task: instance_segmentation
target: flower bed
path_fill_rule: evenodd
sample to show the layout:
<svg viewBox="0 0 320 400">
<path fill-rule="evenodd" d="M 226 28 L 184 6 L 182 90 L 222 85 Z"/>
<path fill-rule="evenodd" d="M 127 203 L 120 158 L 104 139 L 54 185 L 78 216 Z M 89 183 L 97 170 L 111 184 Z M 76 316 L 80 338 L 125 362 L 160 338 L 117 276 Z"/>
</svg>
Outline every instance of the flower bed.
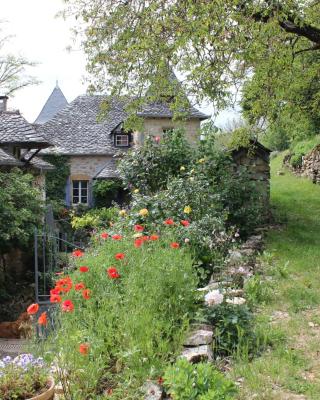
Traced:
<svg viewBox="0 0 320 400">
<path fill-rule="evenodd" d="M 58 304 L 55 319 L 60 328 L 50 334 L 43 350 L 50 361 L 57 363 L 66 394 L 74 399 L 97 398 L 103 394 L 112 395 L 113 399 L 141 398 L 140 388 L 146 379 L 156 379 L 163 373 L 166 363 L 175 358 L 181 346 L 196 306 L 196 295 L 197 279 L 190 254 L 183 243 L 178 243 L 174 238 L 172 226 L 164 224 L 154 231 L 145 232 L 143 225 L 135 225 L 132 230 L 118 226 L 117 230 L 101 233 L 93 238 L 93 245 L 86 253 L 75 251 L 72 258 L 75 270 L 69 274 L 58 276 L 56 287 L 51 290 L 51 301 Z M 44 325 L 48 324 L 45 316 L 41 315 L 38 323 Z M 33 306 L 28 310 L 32 313 L 37 312 L 37 307 Z"/>
<path fill-rule="evenodd" d="M 0 396 L 1 400 L 23 400 L 30 399 L 47 391 L 52 384 L 52 382 L 49 377 L 49 370 L 45 366 L 45 364 L 42 358 L 35 358 L 30 354 L 23 354 L 13 359 L 9 356 L 3 358 L 0 362 Z"/>
</svg>

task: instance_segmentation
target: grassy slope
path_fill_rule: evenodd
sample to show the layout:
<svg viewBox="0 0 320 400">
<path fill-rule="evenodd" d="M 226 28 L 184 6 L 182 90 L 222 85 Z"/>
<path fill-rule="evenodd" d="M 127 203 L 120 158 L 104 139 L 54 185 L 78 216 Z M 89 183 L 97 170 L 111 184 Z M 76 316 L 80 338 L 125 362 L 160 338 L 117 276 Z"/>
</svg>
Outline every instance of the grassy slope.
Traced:
<svg viewBox="0 0 320 400">
<path fill-rule="evenodd" d="M 260 329 L 265 329 L 275 337 L 280 338 L 275 343 L 272 349 L 251 362 L 241 361 L 236 362 L 233 372 L 236 376 L 244 378 L 242 385 L 240 399 L 320 399 L 320 238 L 320 186 L 315 186 L 308 180 L 296 177 L 286 171 L 284 176 L 279 176 L 275 173 L 281 168 L 281 157 L 272 160 L 272 177 L 271 194 L 272 204 L 281 215 L 285 216 L 286 222 L 283 229 L 271 231 L 268 235 L 266 251 L 274 255 L 274 269 L 283 272 L 275 275 L 273 299 L 259 311 Z M 281 311 L 282 315 L 271 322 L 271 316 L 277 311 Z"/>
</svg>

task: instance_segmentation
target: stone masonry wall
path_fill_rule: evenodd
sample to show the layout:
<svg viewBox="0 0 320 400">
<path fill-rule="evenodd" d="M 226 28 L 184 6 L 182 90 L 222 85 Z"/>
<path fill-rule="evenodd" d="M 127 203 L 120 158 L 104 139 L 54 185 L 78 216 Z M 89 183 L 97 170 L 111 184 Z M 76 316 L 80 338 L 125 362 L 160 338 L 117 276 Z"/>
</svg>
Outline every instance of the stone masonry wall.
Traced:
<svg viewBox="0 0 320 400">
<path fill-rule="evenodd" d="M 107 162 L 111 157 L 106 155 L 92 155 L 84 156 L 78 155 L 80 156 L 70 156 L 70 171 L 71 179 L 91 179 L 99 172 L 100 172 Z"/>
<path fill-rule="evenodd" d="M 249 155 L 245 150 L 239 154 L 233 157 L 236 165 L 246 167 L 249 172 L 251 178 L 256 184 L 259 191 L 266 202 L 269 202 L 270 194 L 270 173 L 269 156 L 265 159 L 257 154 Z"/>
<path fill-rule="evenodd" d="M 149 118 L 144 120 L 144 130 L 145 134 L 137 131 L 134 135 L 134 144 L 142 144 L 143 142 L 144 135 L 150 135 L 162 137 L 164 130 L 170 129 L 177 128 L 181 127 L 181 123 L 175 122 L 168 118 Z M 193 119 L 186 121 L 182 125 L 185 131 L 186 137 L 190 144 L 194 144 L 197 140 L 199 136 L 200 124 L 200 120 Z"/>
<path fill-rule="evenodd" d="M 307 177 L 313 181 L 313 183 L 320 184 L 320 145 L 317 145 L 311 152 L 305 156 L 304 155 L 302 165 L 300 171 L 302 175 Z"/>
</svg>

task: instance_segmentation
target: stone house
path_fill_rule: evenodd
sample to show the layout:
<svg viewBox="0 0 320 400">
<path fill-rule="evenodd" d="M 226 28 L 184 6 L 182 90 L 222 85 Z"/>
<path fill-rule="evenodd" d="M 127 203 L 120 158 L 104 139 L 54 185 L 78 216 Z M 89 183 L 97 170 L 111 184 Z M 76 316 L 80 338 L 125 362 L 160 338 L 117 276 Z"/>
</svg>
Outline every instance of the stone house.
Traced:
<svg viewBox="0 0 320 400">
<path fill-rule="evenodd" d="M 46 171 L 55 168 L 51 165 L 36 155 L 42 150 L 51 146 L 51 145 L 40 133 L 36 132 L 33 126 L 25 120 L 19 111 L 9 111 L 7 108 L 8 96 L 0 96 L 0 171 L 8 171 L 15 167 L 19 168 L 34 175 L 36 179 L 36 184 L 40 187 L 44 188 L 45 176 Z"/>
<path fill-rule="evenodd" d="M 179 125 L 172 119 L 173 115 L 166 103 L 155 103 L 144 106 L 138 114 L 144 120 L 144 127 L 142 131 L 128 132 L 124 130 L 123 125 L 127 117 L 124 101 L 108 97 L 109 107 L 106 117 L 99 120 L 99 115 L 101 111 L 101 103 L 106 100 L 106 96 L 98 95 L 81 95 L 69 104 L 62 107 L 58 112 L 56 107 L 52 112 L 54 116 L 42 124 L 43 118 L 42 111 L 37 119 L 36 130 L 53 143 L 53 147 L 41 151 L 41 154 L 55 154 L 68 156 L 70 167 L 70 175 L 65 188 L 65 200 L 67 206 L 75 206 L 80 204 L 92 206 L 93 202 L 92 188 L 94 180 L 101 179 L 114 179 L 118 177 L 116 166 L 117 161 L 122 154 L 132 147 L 142 144 L 146 136 L 161 137 L 165 131 L 172 129 Z M 190 105 L 188 116 L 183 125 L 188 140 L 193 144 L 198 139 L 201 121 L 210 117 Z M 54 98 L 54 102 L 48 100 L 45 107 L 47 116 L 51 111 L 51 104 L 64 104 L 63 98 L 59 100 L 59 93 L 55 87 L 55 97 L 52 93 L 50 99 Z"/>
</svg>

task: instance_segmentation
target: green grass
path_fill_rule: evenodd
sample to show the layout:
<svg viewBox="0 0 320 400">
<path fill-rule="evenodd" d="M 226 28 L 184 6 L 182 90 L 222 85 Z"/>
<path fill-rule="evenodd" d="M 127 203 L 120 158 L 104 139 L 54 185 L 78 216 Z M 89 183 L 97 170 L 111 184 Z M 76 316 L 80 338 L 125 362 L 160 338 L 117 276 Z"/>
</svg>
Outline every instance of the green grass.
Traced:
<svg viewBox="0 0 320 400">
<path fill-rule="evenodd" d="M 282 156 L 272 159 L 271 201 L 276 215 L 282 219 L 283 224 L 281 229 L 273 229 L 267 234 L 266 252 L 273 254 L 272 265 L 265 274 L 272 274 L 274 281 L 273 285 L 274 291 L 273 298 L 260 309 L 258 316 L 259 323 L 257 328 L 266 331 L 266 337 L 278 330 L 286 340 L 275 341 L 270 349 L 252 361 L 239 360 L 235 363 L 232 373 L 236 378 L 243 378 L 241 393 L 239 399 L 277 399 L 294 398 L 292 394 L 304 394 L 307 399 L 319 399 L 320 387 L 320 359 L 318 355 L 320 335 L 320 326 L 309 326 L 310 322 L 317 325 L 320 321 L 320 187 L 305 179 L 294 176 L 288 171 L 280 177 L 277 173 L 282 167 Z M 285 318 L 276 320 L 271 323 L 271 316 L 277 310 L 289 315 Z"/>
</svg>

